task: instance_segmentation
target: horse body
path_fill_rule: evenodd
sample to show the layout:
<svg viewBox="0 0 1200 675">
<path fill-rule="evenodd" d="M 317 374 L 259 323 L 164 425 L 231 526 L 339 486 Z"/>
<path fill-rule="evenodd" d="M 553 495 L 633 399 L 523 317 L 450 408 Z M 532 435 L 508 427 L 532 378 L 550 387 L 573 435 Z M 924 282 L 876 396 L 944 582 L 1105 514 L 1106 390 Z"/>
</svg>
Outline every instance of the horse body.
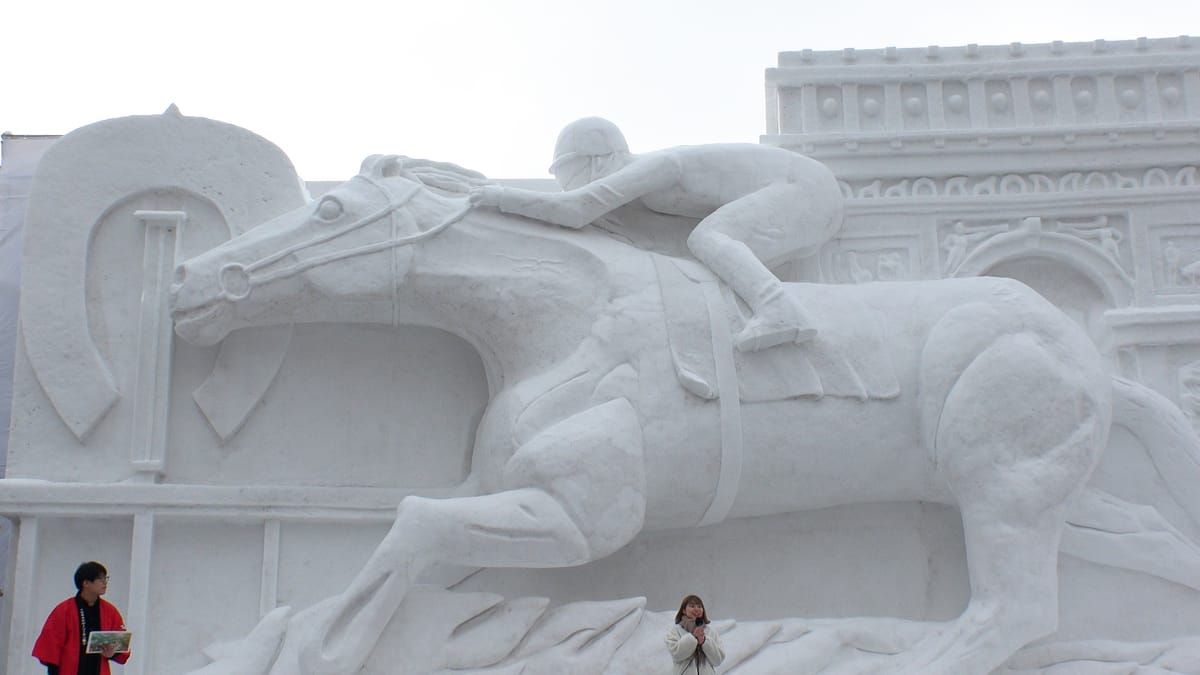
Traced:
<svg viewBox="0 0 1200 675">
<path fill-rule="evenodd" d="M 314 205 L 282 216 L 182 265 L 173 294 L 178 333 L 189 340 L 211 344 L 235 328 L 269 323 L 342 320 L 434 326 L 461 335 L 481 352 L 493 396 L 478 429 L 470 477 L 454 499 L 405 498 L 389 534 L 348 590 L 297 615 L 273 673 L 355 673 L 420 569 L 440 561 L 475 566 L 565 567 L 609 555 L 646 528 L 694 527 L 714 499 L 723 457 L 720 406 L 738 402 L 700 399 L 680 387 L 673 368 L 663 305 L 650 256 L 596 231 L 568 232 L 496 213 L 455 212 L 461 202 L 426 191 L 385 160 L 379 160 Z M 1000 278 L 842 286 L 789 285 L 789 293 L 830 295 L 872 308 L 888 327 L 885 344 L 901 385 L 897 398 L 867 401 L 832 396 L 745 404 L 741 409 L 744 447 L 740 487 L 728 516 L 759 516 L 848 503 L 911 500 L 953 503 L 962 511 L 972 589 L 971 603 L 959 620 L 932 628 L 896 658 L 898 673 L 988 673 L 1024 644 L 1053 630 L 1057 619 L 1056 560 L 1065 514 L 1091 473 L 1107 440 L 1112 384 L 1087 336 L 1047 301 L 1018 283 Z"/>
<path fill-rule="evenodd" d="M 959 374 L 994 338 L 1025 332 L 1058 347 L 1056 359 L 1079 374 L 1076 387 L 1094 392 L 1096 409 L 1106 409 L 1108 380 L 1085 335 L 1045 300 L 1019 283 L 1002 279 L 964 279 L 951 282 L 825 286 L 790 284 L 790 290 L 840 295 L 878 311 L 889 330 L 887 346 L 902 385 L 898 399 L 865 401 L 828 396 L 746 404 L 742 407 L 745 435 L 742 486 L 730 513 L 732 517 L 768 515 L 850 503 L 919 500 L 956 504 L 945 477 L 938 474 L 925 407 L 939 410 Z M 722 456 L 717 401 L 700 401 L 680 387 L 672 369 L 660 296 L 648 257 L 624 249 L 600 234 L 549 231 L 543 235 L 569 246 L 610 254 L 602 276 L 586 268 L 577 278 L 557 279 L 557 284 L 579 285 L 591 299 L 596 279 L 627 279 L 628 288 L 615 290 L 618 296 L 581 314 L 562 351 L 571 355 L 553 364 L 539 363 L 521 379 L 497 392 L 480 427 L 474 467 L 493 467 L 480 476 L 485 493 L 501 489 L 501 467 L 531 434 L 596 404 L 595 391 L 613 371 L 625 365 L 631 376 L 624 389 L 607 388 L 600 397 L 625 397 L 638 413 L 646 453 L 646 529 L 695 526 L 711 499 Z M 997 409 L 977 411 L 986 416 L 1005 415 L 1006 396 L 1024 396 L 1023 386 L 993 392 Z M 447 234 L 444 244 L 460 253 L 476 248 Z M 954 323 L 981 318 L 975 335 Z M 525 317 L 532 308 L 512 298 L 515 312 Z M 461 264 L 481 270 L 487 261 L 466 259 Z M 559 322 L 532 332 L 554 332 L 565 327 Z M 500 330 L 506 335 L 528 334 L 511 325 Z M 513 225 L 484 223 L 482 232 Z M 561 318 L 564 302 L 549 314 Z"/>
</svg>

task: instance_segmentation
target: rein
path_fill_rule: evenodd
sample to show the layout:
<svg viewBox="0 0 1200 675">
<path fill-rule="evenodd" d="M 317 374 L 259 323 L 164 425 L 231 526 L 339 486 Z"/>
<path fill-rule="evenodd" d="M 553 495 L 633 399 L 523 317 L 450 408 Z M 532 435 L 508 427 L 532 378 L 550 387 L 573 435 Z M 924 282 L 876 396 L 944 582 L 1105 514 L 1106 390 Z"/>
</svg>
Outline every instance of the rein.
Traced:
<svg viewBox="0 0 1200 675">
<path fill-rule="evenodd" d="M 395 211 L 405 206 L 419 193 L 423 186 L 418 182 L 399 199 L 393 201 L 391 193 L 386 187 L 371 177 L 359 175 L 350 180 L 363 180 L 375 187 L 388 198 L 389 203 L 377 211 L 328 233 L 320 234 L 305 242 L 294 244 L 246 265 L 234 262 L 223 265 L 217 274 L 223 300 L 235 302 L 246 298 L 255 287 L 302 273 L 313 268 L 341 260 L 413 244 L 436 235 L 450 226 L 462 220 L 473 208 L 469 201 L 447 219 L 432 228 L 409 235 L 396 237 L 303 260 L 269 273 L 256 273 L 295 253 L 332 240 L 393 215 Z"/>
</svg>

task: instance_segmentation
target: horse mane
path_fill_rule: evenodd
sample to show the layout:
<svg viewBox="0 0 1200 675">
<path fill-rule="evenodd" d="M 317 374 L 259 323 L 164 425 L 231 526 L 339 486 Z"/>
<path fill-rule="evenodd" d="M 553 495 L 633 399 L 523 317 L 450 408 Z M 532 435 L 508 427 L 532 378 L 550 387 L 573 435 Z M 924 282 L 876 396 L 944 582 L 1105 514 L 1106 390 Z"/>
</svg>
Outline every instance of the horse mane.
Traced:
<svg viewBox="0 0 1200 675">
<path fill-rule="evenodd" d="M 459 195 L 468 193 L 473 187 L 495 183 L 480 173 L 452 163 L 397 155 L 373 154 L 364 159 L 360 168 L 360 174 L 374 175 L 377 177 L 402 176 L 444 193 Z"/>
<path fill-rule="evenodd" d="M 474 187 L 495 183 L 479 172 L 468 169 L 453 163 L 417 158 L 407 158 L 403 159 L 403 169 L 416 180 L 426 186 L 454 194 L 466 194 Z"/>
</svg>

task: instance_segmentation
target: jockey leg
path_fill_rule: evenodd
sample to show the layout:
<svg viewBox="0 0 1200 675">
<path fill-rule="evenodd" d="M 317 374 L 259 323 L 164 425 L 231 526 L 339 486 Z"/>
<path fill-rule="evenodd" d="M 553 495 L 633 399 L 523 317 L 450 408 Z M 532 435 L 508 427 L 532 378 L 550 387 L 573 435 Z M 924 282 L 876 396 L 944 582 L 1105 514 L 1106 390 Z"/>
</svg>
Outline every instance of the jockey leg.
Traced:
<svg viewBox="0 0 1200 675">
<path fill-rule="evenodd" d="M 781 344 L 810 340 L 817 332 L 806 312 L 797 300 L 788 293 L 782 283 L 751 251 L 748 246 L 717 231 L 703 231 L 698 227 L 689 238 L 689 245 L 694 254 L 735 291 L 751 308 L 754 314 L 735 338 L 735 344 L 740 351 L 757 351 Z"/>
<path fill-rule="evenodd" d="M 804 194 L 799 186 L 781 182 L 725 205 L 703 220 L 693 231 L 688 240 L 689 249 L 749 305 L 754 315 L 734 340 L 740 351 L 757 351 L 781 344 L 811 340 L 818 333 L 808 314 L 797 300 L 768 268 L 764 261 L 783 259 L 803 248 L 819 245 L 826 228 L 813 228 L 815 232 L 803 232 L 806 223 L 797 221 L 795 214 L 803 210 Z"/>
</svg>

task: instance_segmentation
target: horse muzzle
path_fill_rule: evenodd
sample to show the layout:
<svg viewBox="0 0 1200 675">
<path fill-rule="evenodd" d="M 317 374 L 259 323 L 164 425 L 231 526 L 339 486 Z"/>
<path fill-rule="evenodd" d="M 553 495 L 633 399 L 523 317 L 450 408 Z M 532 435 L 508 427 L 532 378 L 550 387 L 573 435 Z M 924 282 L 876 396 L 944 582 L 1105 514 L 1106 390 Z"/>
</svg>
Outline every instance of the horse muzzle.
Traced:
<svg viewBox="0 0 1200 675">
<path fill-rule="evenodd" d="M 200 346 L 207 346 L 219 342 L 229 331 L 224 325 L 232 310 L 232 303 L 248 296 L 250 291 L 249 278 L 244 269 L 234 264 L 224 265 L 216 275 L 198 275 L 186 262 L 176 267 L 175 280 L 169 290 L 169 305 L 177 334 L 187 342 Z"/>
</svg>

